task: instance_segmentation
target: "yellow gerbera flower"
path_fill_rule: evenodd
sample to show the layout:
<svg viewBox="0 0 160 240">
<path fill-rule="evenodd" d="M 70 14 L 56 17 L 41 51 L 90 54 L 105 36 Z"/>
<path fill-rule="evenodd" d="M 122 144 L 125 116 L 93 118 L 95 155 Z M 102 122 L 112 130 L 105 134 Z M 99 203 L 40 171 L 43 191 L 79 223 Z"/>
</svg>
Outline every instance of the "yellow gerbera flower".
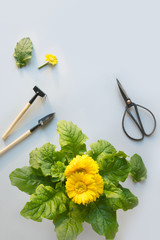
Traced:
<svg viewBox="0 0 160 240">
<path fill-rule="evenodd" d="M 95 173 L 94 178 L 97 188 L 97 197 L 98 199 L 99 195 L 103 193 L 103 180 L 101 176 L 102 175 L 96 174 Z"/>
<path fill-rule="evenodd" d="M 46 57 L 45 61 L 47 61 L 47 62 L 39 67 L 37 68 L 40 69 L 50 63 L 50 64 L 54 65 L 53 66 L 57 64 L 58 61 L 56 56 L 55 56 L 51 54 L 46 54 L 45 57 Z"/>
<path fill-rule="evenodd" d="M 46 61 L 52 64 L 52 65 L 56 65 L 58 61 L 57 60 L 56 56 L 55 56 L 51 54 L 46 54 L 45 57 L 46 57 L 45 61 Z"/>
<path fill-rule="evenodd" d="M 77 172 L 81 172 L 89 174 L 94 174 L 98 173 L 99 169 L 99 167 L 96 161 L 95 161 L 90 157 L 87 155 L 79 156 L 79 155 L 77 156 L 70 162 L 65 171 L 65 176 L 68 177 L 72 175 L 73 173 Z"/>
<path fill-rule="evenodd" d="M 103 182 L 102 177 L 98 174 L 93 175 L 82 173 L 84 172 L 74 172 L 68 179 L 67 177 L 66 186 L 66 190 L 68 195 L 75 203 L 80 204 L 82 203 L 84 205 L 91 202 L 96 201 L 96 197 L 97 199 L 100 195 L 100 193 L 103 193 Z"/>
</svg>

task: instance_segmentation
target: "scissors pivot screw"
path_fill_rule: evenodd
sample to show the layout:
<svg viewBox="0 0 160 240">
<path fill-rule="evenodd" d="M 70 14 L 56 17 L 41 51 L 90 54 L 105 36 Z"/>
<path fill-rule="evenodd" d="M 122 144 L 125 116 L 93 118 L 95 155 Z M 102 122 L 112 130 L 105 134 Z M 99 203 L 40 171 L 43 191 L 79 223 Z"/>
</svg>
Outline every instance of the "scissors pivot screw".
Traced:
<svg viewBox="0 0 160 240">
<path fill-rule="evenodd" d="M 131 100 L 129 98 L 127 101 L 127 104 L 131 104 Z"/>
</svg>

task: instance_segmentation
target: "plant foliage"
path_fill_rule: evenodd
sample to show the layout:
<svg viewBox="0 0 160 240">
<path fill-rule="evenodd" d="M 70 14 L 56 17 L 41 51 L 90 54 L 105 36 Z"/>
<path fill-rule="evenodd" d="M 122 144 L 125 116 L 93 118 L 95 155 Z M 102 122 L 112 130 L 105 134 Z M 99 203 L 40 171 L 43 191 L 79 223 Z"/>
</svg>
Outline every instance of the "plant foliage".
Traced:
<svg viewBox="0 0 160 240">
<path fill-rule="evenodd" d="M 30 200 L 24 207 L 21 212 L 21 216 L 40 222 L 45 218 L 53 221 L 58 240 L 74 240 L 83 230 L 82 223 L 86 221 L 91 225 L 94 231 L 100 235 L 104 235 L 106 239 L 114 239 L 115 236 L 118 230 L 118 224 L 116 215 L 116 211 L 119 209 L 126 210 L 134 208 L 138 203 L 138 199 L 129 189 L 125 188 L 121 185 L 128 177 L 130 173 L 135 181 L 145 180 L 146 176 L 146 169 L 142 160 L 137 154 L 127 160 L 128 156 L 122 151 L 117 152 L 115 148 L 108 142 L 104 140 L 99 140 L 95 143 L 92 143 L 89 150 L 87 152 L 86 144 L 87 136 L 75 125 L 71 122 L 67 122 L 62 120 L 57 123 L 57 131 L 59 135 L 59 142 L 61 147 L 61 151 L 56 151 L 56 146 L 50 143 L 44 144 L 41 148 L 37 148 L 30 153 L 30 166 L 15 169 L 10 175 L 10 178 L 12 185 L 16 186 L 22 191 L 30 195 L 31 195 Z M 90 156 L 98 163 L 99 169 L 99 174 L 102 176 L 104 184 L 103 189 L 103 194 L 95 201 L 84 205 L 74 203 L 68 196 L 65 187 L 66 178 L 64 173 L 66 168 L 72 159 L 78 155 L 83 155 L 85 154 Z"/>
</svg>

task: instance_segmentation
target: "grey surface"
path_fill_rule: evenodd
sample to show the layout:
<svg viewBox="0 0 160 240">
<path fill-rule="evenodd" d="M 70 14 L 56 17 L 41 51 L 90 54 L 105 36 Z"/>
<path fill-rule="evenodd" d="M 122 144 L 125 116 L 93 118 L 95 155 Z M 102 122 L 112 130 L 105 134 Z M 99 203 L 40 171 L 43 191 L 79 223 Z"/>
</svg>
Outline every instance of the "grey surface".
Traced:
<svg viewBox="0 0 160 240">
<path fill-rule="evenodd" d="M 17 0 L 11 1 L 1 1 L 0 16 L 0 27 L 1 31 L 0 48 L 1 55 L 0 60 L 0 104 L 1 108 L 0 129 L 1 136 L 34 93 L 32 89 L 37 84 L 47 95 L 47 99 L 43 104 L 39 98 L 23 118 L 14 132 L 5 142 L 0 141 L 0 148 L 2 148 L 35 124 L 40 117 L 52 112 L 56 112 L 56 119 L 44 130 L 39 130 L 0 158 L 0 240 L 35 240 L 57 240 L 52 222 L 45 220 L 41 223 L 37 223 L 31 220 L 24 219 L 19 213 L 25 203 L 29 200 L 29 196 L 10 185 L 9 175 L 14 169 L 28 164 L 30 151 L 48 142 L 58 145 L 58 137 L 56 133 L 56 124 L 60 119 L 69 120 L 78 125 L 89 138 L 87 145 L 100 139 L 105 139 L 112 143 L 118 150 L 123 150 L 130 156 L 135 153 L 141 155 L 148 170 L 148 179 L 143 183 L 133 184 L 130 179 L 125 184 L 139 199 L 139 205 L 132 211 L 118 211 L 119 231 L 116 236 L 115 240 L 147 240 L 159 238 L 160 190 L 159 186 L 160 182 L 160 162 L 159 157 L 160 131 L 159 127 L 160 117 L 160 35 L 159 31 L 160 16 L 159 12 L 160 4 L 158 0 L 136 0 L 132 1 L 124 0 L 102 0 L 98 1 L 92 0 L 71 0 L 21 1 Z M 135 102 L 147 107 L 154 112 L 157 120 L 157 128 L 155 134 L 141 142 L 134 142 L 128 139 L 124 134 L 121 127 L 121 120 L 124 109 L 124 104 L 120 96 L 116 81 L 116 76 L 121 81 L 128 93 Z M 34 45 L 33 56 L 29 65 L 22 69 L 17 69 L 13 55 L 15 45 L 22 37 L 30 37 Z M 45 53 L 52 53 L 56 55 L 59 61 L 55 68 L 48 66 L 40 70 L 36 68 L 44 62 Z M 96 234 L 88 224 L 84 224 L 84 231 L 77 239 L 90 240 L 105 239 Z"/>
</svg>

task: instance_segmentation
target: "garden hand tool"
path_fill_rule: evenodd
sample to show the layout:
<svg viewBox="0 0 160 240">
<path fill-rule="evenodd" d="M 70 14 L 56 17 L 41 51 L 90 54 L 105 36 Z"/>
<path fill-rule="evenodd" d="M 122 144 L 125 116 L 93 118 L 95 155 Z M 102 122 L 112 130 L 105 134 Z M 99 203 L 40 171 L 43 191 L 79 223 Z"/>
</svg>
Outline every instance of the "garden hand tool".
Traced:
<svg viewBox="0 0 160 240">
<path fill-rule="evenodd" d="M 16 118 L 4 134 L 3 133 L 2 139 L 4 140 L 8 137 L 15 126 L 22 117 L 32 104 L 39 95 L 40 97 L 45 98 L 46 96 L 46 94 L 36 86 L 33 89 L 35 93 L 35 94 L 26 105 Z"/>
<path fill-rule="evenodd" d="M 1 155 L 13 147 L 17 144 L 21 142 L 23 140 L 29 136 L 38 128 L 42 126 L 44 126 L 50 122 L 54 117 L 55 115 L 55 113 L 52 113 L 44 117 L 39 120 L 38 119 L 38 124 L 33 127 L 29 130 L 27 131 L 22 135 L 14 141 L 4 148 L 5 149 L 0 150 L 0 155 Z"/>
</svg>

